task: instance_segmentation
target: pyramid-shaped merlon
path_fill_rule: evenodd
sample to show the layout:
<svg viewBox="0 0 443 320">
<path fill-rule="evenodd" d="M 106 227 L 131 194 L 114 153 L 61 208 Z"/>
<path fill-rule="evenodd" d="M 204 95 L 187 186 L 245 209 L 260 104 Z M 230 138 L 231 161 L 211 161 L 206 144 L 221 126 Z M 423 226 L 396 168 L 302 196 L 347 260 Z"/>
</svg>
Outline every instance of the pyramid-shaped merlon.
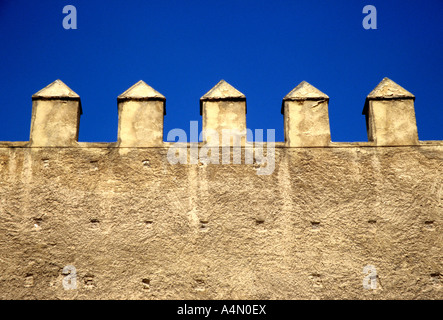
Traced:
<svg viewBox="0 0 443 320">
<path fill-rule="evenodd" d="M 200 115 L 202 115 L 203 129 L 204 131 L 209 130 L 219 134 L 220 141 L 222 141 L 223 130 L 237 130 L 239 133 L 246 129 L 246 96 L 224 80 L 220 80 L 214 87 L 201 97 L 200 102 Z M 209 142 L 204 136 L 203 141 Z M 211 143 L 217 141 L 215 138 Z"/>
<path fill-rule="evenodd" d="M 303 81 L 292 90 L 284 97 L 281 109 L 281 113 L 284 114 L 284 101 L 294 101 L 317 100 L 329 100 L 329 96 L 324 93 L 305 81 Z"/>
<path fill-rule="evenodd" d="M 330 144 L 331 140 L 329 124 L 328 105 L 329 97 L 306 81 L 303 81 L 287 94 L 283 99 L 281 112 L 284 116 L 285 141 L 288 146 L 295 147 L 311 147 L 326 146 Z"/>
<path fill-rule="evenodd" d="M 329 97 L 325 94 L 307 82 L 303 81 L 298 85 L 290 92 L 285 96 L 283 100 L 320 100 L 329 99 Z"/>
<path fill-rule="evenodd" d="M 369 100 L 379 100 L 400 99 L 415 99 L 415 96 L 410 92 L 405 89 L 390 79 L 385 77 L 368 95 L 366 99 L 362 113 L 364 115 L 368 113 Z"/>
<path fill-rule="evenodd" d="M 33 109 L 31 121 L 30 140 L 32 146 L 37 147 L 72 146 L 75 146 L 78 139 L 80 115 L 82 114 L 80 96 L 76 93 L 60 80 L 57 80 L 36 93 L 32 97 L 33 105 Z"/>
<path fill-rule="evenodd" d="M 393 99 L 410 98 L 414 99 L 416 97 L 412 93 L 408 91 L 390 79 L 385 77 L 371 92 L 367 97 L 369 99 Z"/>
<path fill-rule="evenodd" d="M 120 95 L 118 97 L 118 101 L 127 100 L 144 100 L 144 99 L 148 100 L 153 99 L 166 100 L 165 96 L 164 96 L 160 93 L 147 84 L 142 80 L 140 80 Z"/>
<path fill-rule="evenodd" d="M 121 147 L 150 147 L 161 146 L 163 142 L 163 129 L 164 115 L 166 115 L 166 99 L 163 95 L 141 80 L 117 97 L 119 114 L 118 137 L 118 145 Z"/>
<path fill-rule="evenodd" d="M 383 78 L 366 97 L 363 113 L 366 117 L 366 126 L 369 142 L 377 146 L 419 145 L 414 104 L 416 96 L 388 78 Z M 32 95 L 33 111 L 31 123 L 31 146 L 75 146 L 78 139 L 79 118 L 82 113 L 81 97 L 62 81 L 58 79 Z M 118 146 L 129 147 L 157 147 L 163 145 L 163 125 L 166 112 L 166 97 L 142 80 L 131 86 L 117 97 L 119 117 Z M 306 81 L 302 81 L 284 97 L 281 106 L 281 112 L 284 116 L 285 146 L 292 147 L 331 146 L 328 109 L 329 96 Z M 226 129 L 241 130 L 246 129 L 246 96 L 240 91 L 224 80 L 220 81 L 200 98 L 200 112 L 203 128 L 221 132 Z"/>
<path fill-rule="evenodd" d="M 166 115 L 166 98 L 160 93 L 147 84 L 142 80 L 140 80 L 124 92 L 117 97 L 118 103 L 126 101 L 147 101 L 152 100 L 163 101 L 163 107 L 164 111 L 163 114 Z"/>
<path fill-rule="evenodd" d="M 219 81 L 214 87 L 201 97 L 201 100 L 213 100 L 234 99 L 246 99 L 245 95 L 228 83 L 224 80 Z"/>
<path fill-rule="evenodd" d="M 390 79 L 384 78 L 367 97 L 365 103 L 362 113 L 366 116 L 366 120 L 368 135 L 368 140 L 372 142 L 376 145 L 390 146 L 407 145 L 415 145 L 419 144 L 414 105 L 415 96 L 411 93 Z"/>
<path fill-rule="evenodd" d="M 32 96 L 32 99 L 80 99 L 80 96 L 71 89 L 64 83 L 58 79 L 44 88 L 39 91 Z"/>
<path fill-rule="evenodd" d="M 203 101 L 218 100 L 246 101 L 246 96 L 227 82 L 222 79 L 211 89 L 204 95 L 200 99 L 200 115 L 202 115 L 202 110 L 203 104 L 202 106 Z"/>
</svg>

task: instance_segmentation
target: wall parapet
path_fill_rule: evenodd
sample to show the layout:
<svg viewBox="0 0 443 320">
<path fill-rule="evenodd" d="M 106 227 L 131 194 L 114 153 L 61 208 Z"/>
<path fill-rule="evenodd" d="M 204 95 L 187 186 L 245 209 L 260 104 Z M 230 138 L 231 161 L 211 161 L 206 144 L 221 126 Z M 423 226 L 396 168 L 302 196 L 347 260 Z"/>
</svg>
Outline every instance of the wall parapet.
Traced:
<svg viewBox="0 0 443 320">
<path fill-rule="evenodd" d="M 59 80 L 34 95 L 30 142 L 0 142 L 0 299 L 332 299 L 442 299 L 443 290 L 443 201 L 443 141 L 418 141 L 413 107 L 414 97 L 386 79 L 368 97 L 365 112 L 369 125 L 370 140 L 366 142 L 330 142 L 328 96 L 306 82 L 302 82 L 283 99 L 283 116 L 285 124 L 285 141 L 238 145 L 231 149 L 230 145 L 208 146 L 209 140 L 196 143 L 163 141 L 163 122 L 166 98 L 141 80 L 117 98 L 119 117 L 118 142 L 78 142 L 79 117 L 81 113 L 80 97 Z M 242 130 L 246 125 L 246 96 L 223 80 L 201 100 L 204 127 L 219 132 L 225 129 Z M 398 119 L 393 115 L 400 110 L 405 111 L 397 125 L 385 125 Z M 65 285 L 75 269 L 76 288 Z M 371 286 L 366 286 L 370 274 Z"/>
<path fill-rule="evenodd" d="M 152 148 L 163 149 L 173 146 L 177 148 L 183 147 L 184 148 L 188 148 L 195 145 L 195 143 L 185 143 L 163 142 L 162 146 L 152 147 L 125 147 L 120 145 L 116 142 L 78 142 L 72 146 L 34 146 L 30 145 L 29 141 L 0 141 L 0 148 L 72 148 L 76 149 L 87 148 L 116 148 L 145 149 Z M 381 146 L 377 145 L 373 142 L 332 142 L 326 146 L 314 146 L 292 147 L 288 147 L 285 142 L 275 142 L 274 147 L 278 149 L 283 148 L 299 149 L 330 148 L 334 149 L 337 148 L 380 148 L 387 147 L 385 148 L 400 147 L 413 147 L 418 148 L 430 146 L 443 147 L 443 140 L 428 140 L 426 141 L 419 141 L 419 143 L 415 145 L 397 145 Z M 200 147 L 205 145 L 205 142 L 200 142 L 196 145 Z M 266 148 L 267 144 L 265 141 L 262 146 Z M 249 147 L 253 148 L 252 143 Z M 247 146 L 243 146 L 243 148 L 247 148 Z"/>
<path fill-rule="evenodd" d="M 118 111 L 118 138 L 116 142 L 104 143 L 78 142 L 80 119 L 82 112 L 81 97 L 60 80 L 56 80 L 32 96 L 32 114 L 29 142 L 0 142 L 1 147 L 108 147 L 135 148 L 167 147 L 169 143 L 164 140 L 163 132 L 166 113 L 166 97 L 141 80 L 117 97 Z M 366 117 L 368 142 L 331 142 L 328 107 L 330 97 L 304 80 L 283 98 L 281 110 L 284 122 L 284 143 L 276 143 L 275 147 L 348 147 L 417 146 L 433 144 L 439 145 L 442 141 L 427 142 L 419 141 L 414 106 L 415 96 L 388 78 L 384 78 L 366 98 L 362 114 Z M 244 133 L 246 129 L 246 96 L 238 90 L 222 79 L 200 99 L 200 112 L 203 122 L 203 132 L 213 131 L 219 134 L 224 130 L 237 130 Z M 203 143 L 210 142 L 208 138 L 203 134 Z"/>
</svg>

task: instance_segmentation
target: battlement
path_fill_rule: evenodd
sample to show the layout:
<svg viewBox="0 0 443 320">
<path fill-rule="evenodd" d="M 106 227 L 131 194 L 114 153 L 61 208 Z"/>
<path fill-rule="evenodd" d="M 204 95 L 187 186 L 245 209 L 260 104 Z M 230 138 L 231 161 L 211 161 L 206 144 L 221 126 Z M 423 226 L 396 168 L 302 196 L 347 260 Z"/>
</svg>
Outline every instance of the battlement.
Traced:
<svg viewBox="0 0 443 320">
<path fill-rule="evenodd" d="M 60 80 L 56 80 L 32 96 L 32 113 L 30 139 L 28 143 L 14 142 L 10 143 L 0 142 L 0 145 L 35 147 L 95 147 L 99 146 L 114 147 L 159 147 L 171 145 L 164 141 L 163 130 L 166 113 L 166 97 L 141 80 L 117 97 L 118 109 L 118 140 L 114 143 L 103 144 L 78 142 L 80 118 L 82 112 L 81 97 Z M 414 107 L 415 96 L 388 78 L 384 78 L 367 97 L 362 113 L 366 118 L 368 142 L 346 143 L 336 143 L 331 141 L 328 110 L 329 96 L 308 83 L 303 81 L 283 98 L 281 110 L 284 120 L 284 143 L 277 143 L 275 147 L 323 147 L 364 146 L 412 146 L 430 142 L 419 142 Z M 224 130 L 234 130 L 246 134 L 246 95 L 222 80 L 200 98 L 200 112 L 203 122 L 203 132 L 212 131 L 221 135 Z M 204 134 L 202 143 L 209 142 Z M 219 144 L 223 143 L 220 137 Z"/>
<path fill-rule="evenodd" d="M 30 140 L 25 142 L 0 142 L 0 299 L 443 299 L 443 141 L 418 141 L 413 95 L 386 77 L 367 97 L 363 112 L 367 120 L 368 142 L 331 142 L 328 111 L 329 96 L 306 82 L 301 83 L 283 98 L 281 111 L 284 121 L 285 142 L 251 144 L 241 139 L 241 148 L 233 148 L 223 141 L 204 136 L 201 143 L 164 142 L 163 121 L 166 114 L 166 97 L 141 80 L 117 97 L 119 120 L 117 141 L 110 143 L 78 142 L 80 116 L 88 107 L 82 109 L 80 96 L 59 80 L 33 95 Z M 204 129 L 217 133 L 231 130 L 242 132 L 246 129 L 246 96 L 226 82 L 222 80 L 199 100 Z M 217 161 L 206 162 L 199 155 L 209 155 Z"/>
</svg>

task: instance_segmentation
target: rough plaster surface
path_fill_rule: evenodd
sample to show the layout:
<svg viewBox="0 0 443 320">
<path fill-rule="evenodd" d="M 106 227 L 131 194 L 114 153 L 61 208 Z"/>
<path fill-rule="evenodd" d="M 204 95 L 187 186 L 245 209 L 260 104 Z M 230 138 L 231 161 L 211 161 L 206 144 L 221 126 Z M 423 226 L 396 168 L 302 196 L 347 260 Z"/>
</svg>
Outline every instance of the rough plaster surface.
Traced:
<svg viewBox="0 0 443 320">
<path fill-rule="evenodd" d="M 284 101 L 285 129 L 285 139 L 289 147 L 290 146 L 302 147 L 307 146 L 326 146 L 330 144 L 331 140 L 328 111 L 328 100 L 306 100 L 304 101 L 298 100 L 296 101 Z"/>
<path fill-rule="evenodd" d="M 130 100 L 119 102 L 119 113 L 118 140 L 121 147 L 141 147 L 162 146 L 163 142 L 163 130 L 164 108 L 164 101 L 143 101 Z"/>
<path fill-rule="evenodd" d="M 120 95 L 118 96 L 118 100 L 132 99 L 139 100 L 139 99 L 154 98 L 165 100 L 166 98 L 160 93 L 147 84 L 142 80 L 140 80 Z"/>
<path fill-rule="evenodd" d="M 113 144 L 99 144 L 70 148 L 30 148 L 18 143 L 2 143 L 0 147 L 0 299 L 443 299 L 443 293 L 443 160 L 443 146 L 440 141 L 409 147 L 380 147 L 345 144 L 324 148 L 276 148 L 276 170 L 269 176 L 256 175 L 256 165 L 170 165 L 166 159 L 167 148 L 128 148 L 124 154 Z M 76 266 L 78 286 L 77 290 L 63 290 L 63 269 L 66 265 Z M 375 265 L 378 277 L 377 290 L 363 289 L 363 268 L 367 265 Z"/>
<path fill-rule="evenodd" d="M 162 141 L 165 97 L 141 81 L 119 96 L 119 140 L 115 143 L 77 143 L 81 106 L 79 97 L 59 79 L 34 95 L 30 142 L 0 142 L 0 299 L 443 299 L 443 141 L 418 142 L 412 94 L 385 78 L 368 97 L 363 113 L 367 115 L 369 143 L 330 143 L 327 96 L 304 81 L 284 98 L 285 143 L 276 143 L 275 169 L 271 175 L 257 175 L 265 164 L 257 160 L 251 164 L 170 164 L 166 158 L 171 144 Z M 200 99 L 204 129 L 212 129 L 219 133 L 224 129 L 246 130 L 246 103 L 244 95 L 223 80 Z M 68 275 L 67 266 L 76 267 L 77 289 L 67 290 L 62 284 Z M 375 266 L 377 287 L 364 289 L 365 268 Z"/>
<path fill-rule="evenodd" d="M 245 95 L 223 80 L 222 80 L 200 98 L 200 112 L 202 116 L 202 124 L 205 131 L 203 134 L 203 140 L 212 145 L 223 145 L 223 130 L 229 135 L 238 132 L 243 132 L 247 129 L 246 124 L 246 99 Z M 229 137 L 225 137 L 225 141 L 229 140 L 232 145 L 236 143 Z M 243 136 L 240 142 L 241 146 L 245 144 L 245 140 Z M 219 136 L 214 136 L 210 133 L 215 133 Z"/>
<path fill-rule="evenodd" d="M 32 96 L 33 103 L 32 110 L 31 127 L 30 140 L 32 145 L 41 147 L 52 146 L 72 146 L 77 144 L 79 129 L 80 116 L 82 112 L 81 104 L 79 95 L 76 93 L 60 80 L 56 80 Z"/>
<path fill-rule="evenodd" d="M 298 85 L 290 92 L 284 97 L 284 100 L 307 100 L 311 99 L 320 100 L 329 100 L 329 97 L 325 94 L 307 82 L 303 81 Z"/>
<path fill-rule="evenodd" d="M 390 79 L 384 78 L 367 97 L 363 112 L 366 118 L 369 140 L 380 146 L 411 145 L 419 144 L 414 105 L 415 96 L 411 93 Z"/>
<path fill-rule="evenodd" d="M 216 100 L 225 99 L 233 99 L 231 98 L 240 99 L 246 99 L 245 95 L 232 86 L 224 80 L 220 80 L 214 87 L 201 97 L 201 100 L 205 100 L 218 99 Z"/>
<path fill-rule="evenodd" d="M 33 95 L 32 98 L 60 98 L 58 99 L 63 98 L 80 99 L 80 96 L 76 93 L 63 82 L 62 81 L 58 79 L 53 82 Z"/>
<path fill-rule="evenodd" d="M 369 137 L 378 145 L 412 145 L 418 143 L 418 137 L 414 105 L 414 101 L 411 99 L 398 99 L 394 100 L 374 100 L 369 102 L 369 112 L 371 115 L 369 129 Z"/>
<path fill-rule="evenodd" d="M 33 110 L 31 122 L 31 138 L 33 146 L 50 146 L 71 145 L 75 144 L 79 133 L 78 129 L 79 127 L 80 112 L 79 101 L 71 100 L 33 100 Z"/>
<path fill-rule="evenodd" d="M 390 99 L 397 98 L 395 99 L 416 98 L 413 94 L 402 87 L 390 79 L 385 77 L 369 94 L 367 97 L 369 99 Z"/>
<path fill-rule="evenodd" d="M 284 97 L 281 111 L 284 116 L 284 128 L 285 140 L 288 146 L 294 147 L 317 146 L 327 146 L 331 141 L 328 108 L 329 97 L 325 94 L 310 84 L 305 81 L 303 81 Z"/>
<path fill-rule="evenodd" d="M 242 132 L 246 130 L 246 103 L 243 101 L 225 101 L 204 101 L 203 104 L 202 122 L 203 128 L 208 131 L 205 140 L 209 144 L 222 145 L 223 139 L 223 130 L 237 130 L 238 132 Z M 211 131 L 217 133 L 219 139 L 211 139 L 216 137 L 211 136 Z M 244 138 L 242 138 L 242 142 L 244 145 Z"/>
</svg>

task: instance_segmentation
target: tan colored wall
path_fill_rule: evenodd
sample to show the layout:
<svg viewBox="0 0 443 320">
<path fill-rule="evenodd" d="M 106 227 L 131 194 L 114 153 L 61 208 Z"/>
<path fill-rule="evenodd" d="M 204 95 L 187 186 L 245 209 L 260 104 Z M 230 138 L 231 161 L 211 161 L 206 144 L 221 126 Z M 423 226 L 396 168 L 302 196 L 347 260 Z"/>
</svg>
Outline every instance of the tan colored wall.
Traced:
<svg viewBox="0 0 443 320">
<path fill-rule="evenodd" d="M 300 147 L 307 146 L 327 146 L 331 141 L 328 112 L 328 102 L 324 100 L 310 100 L 306 101 L 284 101 L 284 113 L 290 114 L 286 122 L 285 131 L 285 135 L 289 146 L 296 146 Z"/>
<path fill-rule="evenodd" d="M 326 95 L 304 81 L 286 96 L 284 113 L 285 141 L 276 143 L 274 171 L 267 175 L 257 175 L 262 166 L 258 161 L 238 164 L 170 163 L 167 156 L 173 144 L 161 141 L 165 97 L 141 81 L 119 96 L 120 106 L 132 106 L 130 111 L 124 107 L 119 108 L 119 141 L 112 143 L 82 143 L 71 135 L 67 139 L 59 125 L 64 123 L 70 133 L 78 132 L 78 117 L 81 111 L 80 97 L 59 80 L 34 95 L 31 137 L 29 142 L 0 142 L 0 299 L 443 299 L 443 141 L 423 141 L 409 140 L 417 132 L 412 94 L 385 78 L 371 93 L 363 111 L 372 127 L 368 127 L 369 141 L 358 143 L 337 143 L 328 141 L 329 134 Z M 245 109 L 229 109 L 246 103 L 243 94 L 222 80 L 202 98 L 203 113 L 211 115 L 221 108 L 233 118 L 217 117 L 211 125 L 218 130 L 224 125 L 237 129 L 246 124 Z M 62 284 L 67 275 L 63 268 L 70 265 L 77 269 L 77 289 L 66 290 Z M 369 264 L 377 270 L 377 288 L 363 288 L 364 269 Z M 392 112 L 399 104 L 408 110 L 398 123 Z M 321 109 L 315 109 L 315 100 L 323 100 Z M 35 125 L 39 117 L 48 120 Z M 43 117 L 56 112 L 58 117 Z M 314 121 L 313 126 L 298 126 Z M 35 143 L 36 136 L 43 145 Z"/>
<path fill-rule="evenodd" d="M 31 130 L 32 142 L 35 146 L 57 146 L 61 143 L 71 145 L 75 143 L 78 139 L 78 126 L 80 115 L 77 101 L 65 100 L 41 100 L 33 102 L 34 108 L 39 108 L 39 114 L 33 114 L 32 121 L 32 126 Z"/>
<path fill-rule="evenodd" d="M 204 103 L 202 118 L 203 126 L 209 130 L 212 130 L 218 134 L 219 140 L 215 143 L 222 145 L 222 140 L 223 130 L 228 130 L 227 133 L 231 130 L 237 130 L 240 132 L 247 129 L 246 124 L 245 103 L 236 101 L 233 102 L 229 101 L 208 101 Z M 210 133 L 207 139 L 208 143 L 212 143 Z"/>
<path fill-rule="evenodd" d="M 442 299 L 443 226 L 443 143 L 404 148 L 347 146 L 324 148 L 276 148 L 276 170 L 270 176 L 257 176 L 253 165 L 170 165 L 166 159 L 167 148 L 133 149 L 123 156 L 112 146 L 80 148 L 0 148 L 0 215 L 0 299 L 132 298 L 141 299 L 281 299 L 315 298 L 400 299 Z M 368 264 L 376 266 L 380 286 L 375 290 L 362 289 L 363 269 Z M 76 266 L 78 277 L 78 290 L 64 290 L 62 268 L 67 265 Z"/>
<path fill-rule="evenodd" d="M 368 127 L 371 131 L 370 136 L 373 136 L 377 145 L 409 145 L 418 143 L 418 137 L 415 117 L 414 104 L 412 100 L 379 101 L 375 100 L 369 102 L 372 114 L 378 116 L 373 116 L 373 120 Z M 395 135 L 391 133 L 395 132 L 399 133 Z"/>
<path fill-rule="evenodd" d="M 120 103 L 119 118 L 118 138 L 122 147 L 136 147 L 157 146 L 161 146 L 163 141 L 163 101 L 126 101 Z"/>
</svg>

